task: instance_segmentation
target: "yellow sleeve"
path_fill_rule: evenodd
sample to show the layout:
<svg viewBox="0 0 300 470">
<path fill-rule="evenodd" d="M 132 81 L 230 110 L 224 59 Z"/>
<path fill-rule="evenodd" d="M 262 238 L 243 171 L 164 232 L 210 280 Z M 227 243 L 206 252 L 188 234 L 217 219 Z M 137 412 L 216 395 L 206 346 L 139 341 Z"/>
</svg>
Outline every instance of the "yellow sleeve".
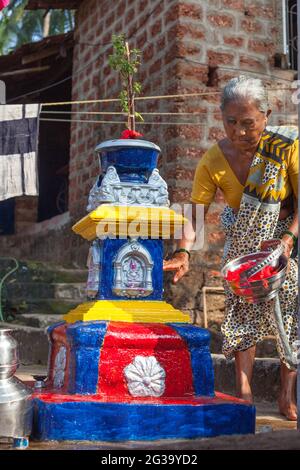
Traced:
<svg viewBox="0 0 300 470">
<path fill-rule="evenodd" d="M 295 197 L 298 198 L 298 185 L 299 163 L 299 140 L 297 139 L 293 145 L 289 156 L 288 163 L 288 167 L 287 169 L 289 180 L 291 184 Z"/>
<path fill-rule="evenodd" d="M 209 205 L 214 199 L 217 187 L 213 180 L 209 167 L 208 156 L 209 158 L 208 152 L 206 152 L 198 163 L 194 177 L 191 198 L 192 202 L 200 204 Z"/>
</svg>

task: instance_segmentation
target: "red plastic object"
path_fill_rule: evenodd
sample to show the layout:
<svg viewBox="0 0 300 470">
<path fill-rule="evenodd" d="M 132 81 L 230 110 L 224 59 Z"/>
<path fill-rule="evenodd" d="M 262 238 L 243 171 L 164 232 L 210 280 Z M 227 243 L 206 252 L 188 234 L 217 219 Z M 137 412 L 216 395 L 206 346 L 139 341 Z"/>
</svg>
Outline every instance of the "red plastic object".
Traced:
<svg viewBox="0 0 300 470">
<path fill-rule="evenodd" d="M 241 273 L 249 269 L 255 265 L 255 261 L 250 261 L 248 262 L 243 264 L 237 269 L 233 271 L 228 271 L 225 279 L 228 281 L 240 283 L 241 279 Z M 255 281 L 262 280 L 265 285 L 265 280 L 266 282 L 265 288 L 266 287 L 268 287 L 267 283 L 267 279 L 271 277 L 277 273 L 277 267 L 267 266 L 254 275 L 249 278 L 250 281 Z"/>
<path fill-rule="evenodd" d="M 139 137 L 143 137 L 143 134 L 139 133 L 139 132 L 127 129 L 123 131 L 121 135 L 121 138 L 126 139 L 138 139 Z"/>
</svg>

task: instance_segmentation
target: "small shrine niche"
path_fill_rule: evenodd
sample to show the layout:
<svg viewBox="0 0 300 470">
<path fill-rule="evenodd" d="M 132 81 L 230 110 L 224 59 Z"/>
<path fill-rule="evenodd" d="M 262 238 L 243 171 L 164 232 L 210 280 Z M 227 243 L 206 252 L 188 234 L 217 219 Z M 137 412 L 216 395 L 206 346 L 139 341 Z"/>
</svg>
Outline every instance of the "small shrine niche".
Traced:
<svg viewBox="0 0 300 470">
<path fill-rule="evenodd" d="M 120 249 L 117 254 L 114 261 L 114 277 L 113 292 L 119 296 L 132 298 L 145 297 L 149 296 L 153 291 L 152 277 L 153 261 L 148 250 L 135 240 L 131 240 Z"/>
</svg>

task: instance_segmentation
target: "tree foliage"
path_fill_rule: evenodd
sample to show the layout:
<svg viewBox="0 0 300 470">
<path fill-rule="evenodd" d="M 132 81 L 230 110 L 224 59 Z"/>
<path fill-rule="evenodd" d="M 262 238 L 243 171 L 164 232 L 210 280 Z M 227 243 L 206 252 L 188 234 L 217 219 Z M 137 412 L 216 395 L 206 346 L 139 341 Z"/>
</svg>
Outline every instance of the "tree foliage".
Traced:
<svg viewBox="0 0 300 470">
<path fill-rule="evenodd" d="M 26 43 L 37 41 L 43 39 L 44 35 L 44 23 L 47 10 L 24 10 L 28 0 L 11 0 L 9 4 L 0 14 L 0 55 L 6 54 Z M 50 10 L 50 22 L 49 35 L 61 34 L 69 31 L 74 28 L 74 12 L 67 10 Z"/>
</svg>

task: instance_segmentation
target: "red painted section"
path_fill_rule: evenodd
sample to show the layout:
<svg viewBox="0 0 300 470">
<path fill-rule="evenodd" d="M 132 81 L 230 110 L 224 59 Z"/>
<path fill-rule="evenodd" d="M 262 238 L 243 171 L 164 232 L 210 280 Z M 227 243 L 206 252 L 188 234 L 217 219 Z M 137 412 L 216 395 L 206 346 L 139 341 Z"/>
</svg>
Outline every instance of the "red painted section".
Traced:
<svg viewBox="0 0 300 470">
<path fill-rule="evenodd" d="M 123 403 L 148 404 L 177 405 L 196 405 L 194 406 L 215 404 L 216 405 L 228 403 L 229 404 L 250 404 L 247 401 L 221 393 L 217 392 L 214 398 L 206 397 L 199 397 L 173 398 L 163 397 L 155 398 L 151 397 L 147 398 L 136 398 L 128 397 L 121 402 Z M 120 398 L 111 396 L 109 398 L 103 395 L 82 395 L 60 394 L 50 391 L 43 393 L 34 393 L 32 398 L 37 398 L 45 402 L 50 403 L 77 402 L 88 402 L 111 403 L 118 403 Z"/>
<path fill-rule="evenodd" d="M 106 396 L 110 398 L 114 396 L 119 400 L 132 400 L 134 399 L 130 394 L 127 387 L 126 379 L 124 375 L 124 368 L 133 362 L 136 356 L 154 356 L 159 363 L 164 369 L 166 373 L 165 389 L 163 397 L 183 397 L 192 396 L 194 392 L 190 355 L 187 346 L 180 336 L 169 326 L 161 324 L 147 324 L 114 322 L 109 324 L 100 355 L 99 372 L 98 393 Z M 185 371 L 183 375 L 181 371 Z"/>
</svg>

